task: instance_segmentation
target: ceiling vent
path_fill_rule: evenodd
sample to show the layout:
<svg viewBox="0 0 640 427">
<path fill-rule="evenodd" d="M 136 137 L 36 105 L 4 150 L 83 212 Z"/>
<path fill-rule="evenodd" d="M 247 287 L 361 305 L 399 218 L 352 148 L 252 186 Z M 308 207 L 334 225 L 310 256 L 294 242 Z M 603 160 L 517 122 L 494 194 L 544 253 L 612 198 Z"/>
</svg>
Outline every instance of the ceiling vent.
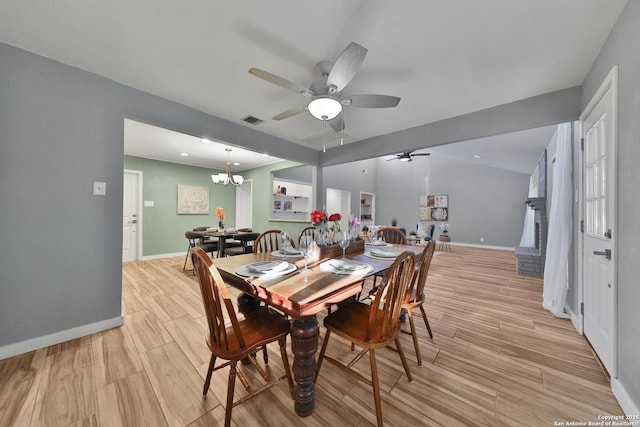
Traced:
<svg viewBox="0 0 640 427">
<path fill-rule="evenodd" d="M 264 121 L 256 117 L 249 115 L 246 116 L 241 119 L 241 120 L 245 122 L 253 125 L 257 125 L 263 122 Z"/>
</svg>

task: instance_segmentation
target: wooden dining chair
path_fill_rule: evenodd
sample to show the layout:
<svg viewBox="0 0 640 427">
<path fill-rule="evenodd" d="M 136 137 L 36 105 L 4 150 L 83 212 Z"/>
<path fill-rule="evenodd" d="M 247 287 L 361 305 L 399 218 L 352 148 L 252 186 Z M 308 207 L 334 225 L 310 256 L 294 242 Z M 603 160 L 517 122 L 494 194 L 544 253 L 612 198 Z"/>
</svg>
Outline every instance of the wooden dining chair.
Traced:
<svg viewBox="0 0 640 427">
<path fill-rule="evenodd" d="M 420 257 L 412 279 L 407 291 L 402 307 L 405 311 L 409 321 L 410 331 L 401 330 L 401 332 L 412 336 L 418 364 L 419 368 L 423 366 L 415 327 L 412 310 L 416 308 L 419 308 L 430 338 L 433 339 L 433 336 L 424 307 L 424 303 L 426 299 L 424 290 L 428 273 L 435 248 L 435 241 L 431 240 L 427 244 Z"/>
<path fill-rule="evenodd" d="M 280 236 L 281 230 L 272 229 L 264 232 L 260 234 L 254 243 L 254 253 L 271 252 L 279 250 L 280 246 Z"/>
<path fill-rule="evenodd" d="M 356 301 L 343 306 L 338 310 L 324 318 L 324 324 L 326 332 L 321 350 L 318 359 L 315 380 L 317 382 L 322 363 L 325 359 L 349 374 L 373 387 L 377 421 L 378 427 L 383 425 L 378 375 L 376 365 L 375 350 L 384 347 L 388 347 L 398 352 L 407 377 L 411 383 L 412 378 L 399 338 L 399 334 L 401 327 L 399 316 L 408 286 L 414 273 L 414 257 L 412 252 L 405 251 L 395 259 L 394 263 L 388 268 L 382 280 L 381 284 L 370 305 Z M 334 333 L 363 349 L 348 364 L 344 364 L 336 359 L 325 354 L 330 337 Z M 351 368 L 369 351 L 371 374 L 371 380 Z M 395 342 L 395 348 L 390 347 L 391 342 Z"/>
<path fill-rule="evenodd" d="M 405 233 L 404 233 L 399 229 L 395 227 L 379 227 L 376 233 L 376 238 L 383 238 L 386 243 L 407 245 L 408 241 Z M 374 274 L 373 279 L 373 287 L 375 288 L 378 277 L 383 277 L 385 271 Z"/>
<path fill-rule="evenodd" d="M 299 233 L 297 241 L 298 243 L 298 247 L 300 247 L 300 243 L 303 236 L 311 236 L 314 241 L 316 237 L 315 234 L 315 227 L 311 226 L 305 228 Z"/>
<path fill-rule="evenodd" d="M 203 397 L 208 393 L 213 372 L 219 369 L 230 366 L 225 411 L 225 427 L 230 427 L 232 408 L 285 379 L 288 381 L 290 393 L 293 399 L 293 382 L 286 350 L 286 337 L 290 330 L 290 322 L 281 315 L 265 306 L 252 310 L 251 314 L 238 321 L 230 296 L 219 272 L 205 252 L 200 247 L 192 248 L 192 259 L 200 287 L 209 329 L 206 341 L 211 353 L 211 357 L 203 390 Z M 278 340 L 285 375 L 271 380 L 264 369 L 258 365 L 254 355 L 259 349 L 264 349 L 267 344 Z M 265 382 L 262 386 L 253 389 L 247 379 L 237 367 L 237 362 L 247 358 Z M 249 393 L 237 401 L 233 401 L 236 375 Z M 215 365 L 218 358 L 228 361 L 216 367 Z"/>
</svg>

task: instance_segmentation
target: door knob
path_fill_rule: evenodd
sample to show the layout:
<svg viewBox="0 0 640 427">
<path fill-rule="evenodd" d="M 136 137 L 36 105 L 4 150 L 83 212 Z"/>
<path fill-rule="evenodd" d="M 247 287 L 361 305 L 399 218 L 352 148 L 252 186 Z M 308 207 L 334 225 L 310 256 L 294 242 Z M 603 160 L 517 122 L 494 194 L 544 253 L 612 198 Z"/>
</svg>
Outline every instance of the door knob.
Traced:
<svg viewBox="0 0 640 427">
<path fill-rule="evenodd" d="M 593 251 L 594 256 L 595 255 L 599 255 L 604 256 L 609 260 L 611 259 L 611 249 L 606 249 L 603 251 Z"/>
</svg>

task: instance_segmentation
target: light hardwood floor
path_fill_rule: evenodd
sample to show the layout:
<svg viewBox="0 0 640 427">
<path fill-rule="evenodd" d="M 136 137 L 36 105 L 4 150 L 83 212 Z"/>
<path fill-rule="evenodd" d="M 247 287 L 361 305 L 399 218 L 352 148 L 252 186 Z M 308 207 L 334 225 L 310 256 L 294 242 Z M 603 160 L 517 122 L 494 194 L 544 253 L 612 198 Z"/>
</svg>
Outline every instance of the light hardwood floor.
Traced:
<svg viewBox="0 0 640 427">
<path fill-rule="evenodd" d="M 609 381 L 585 339 L 576 332 L 569 320 L 555 318 L 541 308 L 542 280 L 516 275 L 513 252 L 455 246 L 452 251 L 435 256 L 427 282 L 428 300 L 426 308 L 434 335 L 431 341 L 420 318 L 416 317 L 424 367 L 417 367 L 411 338 L 404 334 L 401 338 L 414 379 L 409 384 L 396 354 L 388 350 L 377 351 L 385 425 L 547 426 L 564 421 L 598 421 L 598 415 L 618 415 L 623 413 L 610 391 Z M 192 275 L 181 272 L 183 257 L 127 263 L 123 266 L 123 305 L 125 326 L 0 361 L 0 426 L 200 426 L 223 425 L 224 401 L 228 369 L 215 372 L 208 397 L 202 399 L 201 390 L 210 354 L 204 342 L 206 323 L 197 284 Z M 233 423 L 238 426 L 260 425 L 373 426 L 376 420 L 371 388 L 344 375 L 330 364 L 324 364 L 316 389 L 316 411 L 308 418 L 296 417 L 286 382 L 233 409 Z M 349 343 L 334 338 L 327 352 L 347 359 L 351 353 Z M 270 350 L 268 370 L 278 376 L 283 372 L 276 344 Z M 367 357 L 357 365 L 365 375 L 369 374 Z M 242 396 L 245 390 L 238 384 L 235 395 Z M 244 371 L 252 379 L 251 368 Z"/>
</svg>

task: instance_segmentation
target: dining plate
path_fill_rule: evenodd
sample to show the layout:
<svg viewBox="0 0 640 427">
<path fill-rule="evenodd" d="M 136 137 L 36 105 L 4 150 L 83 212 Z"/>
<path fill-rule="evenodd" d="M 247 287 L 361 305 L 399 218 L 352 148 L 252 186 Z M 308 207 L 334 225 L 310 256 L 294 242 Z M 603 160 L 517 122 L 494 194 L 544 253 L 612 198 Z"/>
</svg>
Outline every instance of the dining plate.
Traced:
<svg viewBox="0 0 640 427">
<path fill-rule="evenodd" d="M 297 265 L 281 260 L 276 261 L 265 261 L 248 264 L 241 266 L 236 269 L 236 274 L 247 277 L 253 276 L 256 277 L 274 277 L 284 275 L 292 272 L 297 269 Z"/>
<path fill-rule="evenodd" d="M 386 251 L 378 249 L 375 249 L 368 252 L 365 252 L 365 256 L 371 257 L 372 258 L 381 259 L 392 260 L 399 256 L 401 252 L 390 251 Z"/>
<path fill-rule="evenodd" d="M 389 243 L 383 242 L 367 242 L 366 241 L 365 246 L 370 247 L 392 247 L 393 245 Z"/>
<path fill-rule="evenodd" d="M 333 259 L 328 261 L 321 264 L 320 267 L 321 271 L 326 272 L 330 272 L 340 274 L 352 274 L 365 275 L 369 273 L 373 270 L 373 267 L 368 264 L 350 260 L 342 259 Z"/>
<path fill-rule="evenodd" d="M 302 256 L 299 250 L 290 248 L 286 249 L 286 253 L 283 249 L 280 249 L 276 251 L 271 252 L 272 257 L 273 256 L 280 257 L 300 257 Z"/>
</svg>

